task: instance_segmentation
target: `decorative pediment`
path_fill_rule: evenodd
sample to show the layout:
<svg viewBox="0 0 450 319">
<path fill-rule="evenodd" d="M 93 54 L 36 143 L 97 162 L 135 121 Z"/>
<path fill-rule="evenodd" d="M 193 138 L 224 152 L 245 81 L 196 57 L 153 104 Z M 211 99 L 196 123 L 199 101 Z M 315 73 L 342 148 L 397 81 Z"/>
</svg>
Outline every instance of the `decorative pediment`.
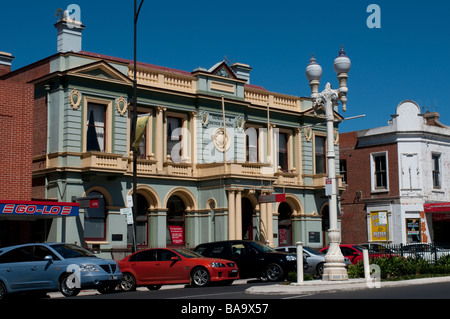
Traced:
<svg viewBox="0 0 450 319">
<path fill-rule="evenodd" d="M 130 79 L 118 70 L 106 62 L 104 61 L 100 61 L 85 65 L 69 70 L 68 74 L 86 78 L 97 79 L 105 81 L 110 81 L 122 83 L 131 85 L 132 83 L 131 79 Z"/>
<path fill-rule="evenodd" d="M 229 67 L 225 61 L 222 61 L 216 64 L 208 70 L 209 73 L 219 76 L 233 79 L 237 79 L 237 77 L 230 67 Z"/>
</svg>

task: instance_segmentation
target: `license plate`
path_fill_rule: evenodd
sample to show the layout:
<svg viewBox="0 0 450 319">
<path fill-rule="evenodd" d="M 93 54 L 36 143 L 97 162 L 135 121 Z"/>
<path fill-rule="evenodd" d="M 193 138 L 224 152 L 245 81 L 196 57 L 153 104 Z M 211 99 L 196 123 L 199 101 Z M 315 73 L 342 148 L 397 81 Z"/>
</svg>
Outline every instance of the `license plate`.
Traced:
<svg viewBox="0 0 450 319">
<path fill-rule="evenodd" d="M 117 279 L 117 275 L 110 275 L 109 278 L 111 280 L 116 280 Z"/>
</svg>

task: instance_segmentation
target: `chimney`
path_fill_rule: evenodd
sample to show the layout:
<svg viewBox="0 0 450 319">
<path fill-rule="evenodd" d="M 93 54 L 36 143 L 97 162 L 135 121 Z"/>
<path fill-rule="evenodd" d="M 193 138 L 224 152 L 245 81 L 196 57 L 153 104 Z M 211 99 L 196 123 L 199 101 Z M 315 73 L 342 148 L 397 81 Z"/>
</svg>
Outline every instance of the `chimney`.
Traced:
<svg viewBox="0 0 450 319">
<path fill-rule="evenodd" d="M 55 25 L 57 32 L 57 51 L 62 53 L 71 51 L 76 52 L 81 51 L 82 47 L 82 30 L 86 27 L 80 22 L 70 18 L 68 11 L 65 10 L 63 18 L 58 21 Z"/>
<path fill-rule="evenodd" d="M 10 53 L 4 52 L 0 52 L 0 76 L 1 76 L 12 71 L 11 70 L 12 61 L 14 58 Z"/>
<path fill-rule="evenodd" d="M 239 63 L 235 63 L 230 66 L 230 67 L 235 74 L 239 79 L 242 79 L 247 81 L 247 84 L 250 84 L 250 74 L 249 74 L 252 69 L 249 65 Z"/>
</svg>

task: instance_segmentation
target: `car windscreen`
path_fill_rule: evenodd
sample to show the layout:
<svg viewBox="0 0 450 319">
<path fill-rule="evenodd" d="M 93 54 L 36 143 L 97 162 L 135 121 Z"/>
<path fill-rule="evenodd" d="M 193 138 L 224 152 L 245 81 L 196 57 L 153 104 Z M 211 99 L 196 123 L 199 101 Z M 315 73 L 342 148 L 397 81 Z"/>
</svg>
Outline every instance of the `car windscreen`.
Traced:
<svg viewBox="0 0 450 319">
<path fill-rule="evenodd" d="M 195 252 L 185 249 L 175 249 L 173 250 L 184 257 L 189 258 L 203 258 L 205 257 Z"/>
<path fill-rule="evenodd" d="M 249 242 L 250 245 L 260 252 L 273 252 L 274 250 L 274 249 L 268 246 L 264 245 L 254 242 Z"/>
<path fill-rule="evenodd" d="M 96 257 L 95 255 L 81 247 L 75 245 L 65 244 L 53 244 L 49 246 L 52 248 L 61 255 L 65 259 L 69 258 L 90 257 Z"/>
</svg>

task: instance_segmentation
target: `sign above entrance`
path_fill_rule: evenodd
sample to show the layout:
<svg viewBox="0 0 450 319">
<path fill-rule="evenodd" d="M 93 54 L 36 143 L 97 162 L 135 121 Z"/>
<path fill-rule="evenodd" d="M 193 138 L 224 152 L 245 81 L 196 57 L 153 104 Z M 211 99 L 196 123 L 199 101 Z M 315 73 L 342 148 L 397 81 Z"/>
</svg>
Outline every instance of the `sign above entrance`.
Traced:
<svg viewBox="0 0 450 319">
<path fill-rule="evenodd" d="M 277 194 L 265 195 L 259 196 L 259 202 L 261 203 L 280 202 L 285 202 L 286 198 L 286 194 L 282 193 L 284 194 Z"/>
<path fill-rule="evenodd" d="M 0 200 L 0 216 L 41 216 L 56 217 L 79 216 L 79 203 L 46 202 L 34 201 L 22 201 L 4 200 Z"/>
<path fill-rule="evenodd" d="M 450 202 L 442 202 L 440 203 L 425 203 L 424 206 L 424 211 L 427 212 L 450 212 Z"/>
</svg>

